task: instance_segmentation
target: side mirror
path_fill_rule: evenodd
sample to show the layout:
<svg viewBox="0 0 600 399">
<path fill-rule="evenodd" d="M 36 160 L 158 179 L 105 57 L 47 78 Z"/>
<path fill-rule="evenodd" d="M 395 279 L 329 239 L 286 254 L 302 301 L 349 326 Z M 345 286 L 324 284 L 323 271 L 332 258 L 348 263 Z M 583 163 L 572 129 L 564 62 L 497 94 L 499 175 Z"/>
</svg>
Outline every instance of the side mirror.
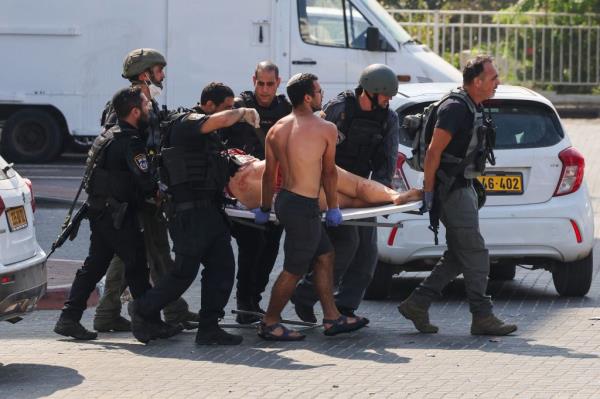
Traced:
<svg viewBox="0 0 600 399">
<path fill-rule="evenodd" d="M 366 40 L 367 50 L 370 51 L 379 51 L 381 50 L 380 41 L 380 33 L 378 28 L 373 26 L 369 26 L 367 29 L 366 34 Z"/>
</svg>

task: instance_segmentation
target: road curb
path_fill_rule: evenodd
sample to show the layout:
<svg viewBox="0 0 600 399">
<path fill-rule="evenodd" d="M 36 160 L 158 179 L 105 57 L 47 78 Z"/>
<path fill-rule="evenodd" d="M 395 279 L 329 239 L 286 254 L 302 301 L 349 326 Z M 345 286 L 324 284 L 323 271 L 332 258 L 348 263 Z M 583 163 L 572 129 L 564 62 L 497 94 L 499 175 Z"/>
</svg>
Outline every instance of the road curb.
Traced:
<svg viewBox="0 0 600 399">
<path fill-rule="evenodd" d="M 45 295 L 37 302 L 37 310 L 58 310 L 62 309 L 66 300 L 68 299 L 71 287 L 71 284 L 64 284 L 66 285 L 50 286 L 48 287 Z M 87 307 L 96 307 L 100 298 L 100 292 L 97 286 L 95 287 L 87 302 Z"/>
<path fill-rule="evenodd" d="M 83 263 L 83 260 L 61 259 L 48 259 L 46 264 L 48 276 L 47 278 L 48 286 L 46 293 L 38 302 L 37 309 L 52 310 L 62 309 L 65 301 L 68 299 L 74 277 L 76 272 Z M 100 290 L 96 286 L 88 299 L 87 306 L 92 307 L 97 305 L 100 297 Z"/>
<path fill-rule="evenodd" d="M 73 201 L 72 200 L 60 198 L 44 196 L 40 196 L 36 195 L 35 198 L 36 204 L 49 205 L 58 205 L 69 206 L 71 205 Z M 77 202 L 77 206 L 79 206 L 83 205 L 84 201 L 78 200 Z"/>
</svg>

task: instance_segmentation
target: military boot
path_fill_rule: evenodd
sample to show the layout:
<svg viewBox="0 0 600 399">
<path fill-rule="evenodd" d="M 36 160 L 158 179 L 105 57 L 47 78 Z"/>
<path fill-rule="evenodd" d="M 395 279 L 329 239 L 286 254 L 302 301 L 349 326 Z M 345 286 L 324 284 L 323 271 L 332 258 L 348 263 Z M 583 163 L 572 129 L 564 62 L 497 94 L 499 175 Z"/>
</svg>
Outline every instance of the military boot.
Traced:
<svg viewBox="0 0 600 399">
<path fill-rule="evenodd" d="M 163 339 L 170 338 L 178 334 L 184 330 L 185 326 L 181 323 L 172 324 L 165 322 L 160 319 L 156 320 L 153 320 L 153 323 L 156 327 L 156 331 L 157 337 Z"/>
<path fill-rule="evenodd" d="M 102 332 L 108 332 L 112 331 L 117 332 L 127 332 L 131 331 L 131 322 L 122 316 L 118 316 L 117 318 L 111 319 L 94 319 L 93 323 L 93 327 L 95 331 Z"/>
<path fill-rule="evenodd" d="M 61 335 L 74 338 L 78 340 L 93 340 L 97 339 L 97 333 L 87 330 L 80 322 L 68 319 L 61 316 L 57 322 L 54 328 L 54 332 Z"/>
<path fill-rule="evenodd" d="M 189 311 L 184 311 L 186 312 L 179 313 L 176 318 L 167 318 L 167 315 L 165 313 L 165 322 L 169 324 L 174 325 L 180 324 L 184 330 L 194 330 L 198 328 L 199 314 Z"/>
<path fill-rule="evenodd" d="M 479 316 L 473 315 L 471 330 L 471 335 L 483 335 L 502 336 L 507 335 L 517 330 L 517 326 L 513 324 L 507 324 L 502 321 L 496 317 L 492 314 L 485 316 Z"/>
<path fill-rule="evenodd" d="M 158 338 L 167 333 L 162 332 L 157 324 L 145 319 L 138 310 L 136 300 L 129 302 L 128 307 L 128 312 L 131 318 L 132 333 L 137 340 L 143 343 L 148 343 L 150 340 Z"/>
<path fill-rule="evenodd" d="M 243 340 L 242 336 L 231 334 L 225 331 L 218 325 L 218 320 L 212 321 L 201 321 L 195 340 L 197 345 L 239 345 Z"/>
<path fill-rule="evenodd" d="M 250 314 L 236 314 L 236 322 L 239 324 L 250 324 L 255 323 L 261 320 L 261 316 Z M 237 298 L 237 309 L 243 311 L 255 312 L 256 311 L 251 299 Z"/>
<path fill-rule="evenodd" d="M 314 306 L 306 305 L 301 303 L 292 295 L 291 301 L 294 305 L 295 312 L 301 321 L 312 323 L 317 323 L 317 319 L 314 310 Z"/>
<path fill-rule="evenodd" d="M 429 318 L 428 311 L 427 307 L 420 306 L 417 304 L 409 297 L 398 306 L 399 312 L 407 319 L 413 322 L 414 325 L 417 330 L 422 333 L 437 333 L 439 329 L 437 326 L 431 324 Z"/>
</svg>

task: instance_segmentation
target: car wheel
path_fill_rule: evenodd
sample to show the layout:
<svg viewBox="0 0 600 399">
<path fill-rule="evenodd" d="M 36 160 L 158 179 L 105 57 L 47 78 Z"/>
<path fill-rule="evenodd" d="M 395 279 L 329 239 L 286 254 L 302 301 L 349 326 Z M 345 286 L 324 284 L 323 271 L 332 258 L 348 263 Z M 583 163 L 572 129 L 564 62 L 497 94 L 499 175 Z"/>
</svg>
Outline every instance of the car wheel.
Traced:
<svg viewBox="0 0 600 399">
<path fill-rule="evenodd" d="M 59 126 L 56 120 L 49 114 L 43 110 L 33 109 L 24 109 L 15 113 L 8 118 L 4 126 L 2 134 L 2 150 L 6 155 L 8 160 L 19 162 L 43 162 L 51 160 L 57 157 L 61 152 L 63 142 Z"/>
<path fill-rule="evenodd" d="M 377 264 L 373 277 L 369 286 L 365 292 L 364 299 L 369 299 L 373 300 L 386 299 L 389 295 L 392 280 L 393 272 L 392 265 L 379 261 Z"/>
<path fill-rule="evenodd" d="M 560 296 L 583 296 L 587 294 L 591 285 L 593 274 L 593 250 L 589 255 L 582 259 L 571 262 L 558 262 L 552 272 L 554 285 Z"/>
<path fill-rule="evenodd" d="M 490 269 L 489 278 L 490 280 L 499 281 L 506 281 L 513 280 L 515 276 L 516 272 L 516 264 L 506 263 L 499 263 L 490 265 Z"/>
</svg>

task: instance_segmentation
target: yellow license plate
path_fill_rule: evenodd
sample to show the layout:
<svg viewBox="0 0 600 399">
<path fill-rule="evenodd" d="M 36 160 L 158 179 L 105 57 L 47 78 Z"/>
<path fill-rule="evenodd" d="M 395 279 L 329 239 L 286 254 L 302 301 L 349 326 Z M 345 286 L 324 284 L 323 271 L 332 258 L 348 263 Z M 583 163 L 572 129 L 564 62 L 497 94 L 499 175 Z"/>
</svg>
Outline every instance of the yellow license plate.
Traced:
<svg viewBox="0 0 600 399">
<path fill-rule="evenodd" d="M 487 194 L 523 194 L 522 173 L 497 173 L 495 174 L 488 174 L 477 177 L 483 185 Z"/>
<path fill-rule="evenodd" d="M 12 208 L 7 209 L 6 213 L 8 220 L 10 231 L 14 231 L 22 229 L 27 227 L 28 225 L 25 209 L 22 205 L 18 207 Z"/>
</svg>

